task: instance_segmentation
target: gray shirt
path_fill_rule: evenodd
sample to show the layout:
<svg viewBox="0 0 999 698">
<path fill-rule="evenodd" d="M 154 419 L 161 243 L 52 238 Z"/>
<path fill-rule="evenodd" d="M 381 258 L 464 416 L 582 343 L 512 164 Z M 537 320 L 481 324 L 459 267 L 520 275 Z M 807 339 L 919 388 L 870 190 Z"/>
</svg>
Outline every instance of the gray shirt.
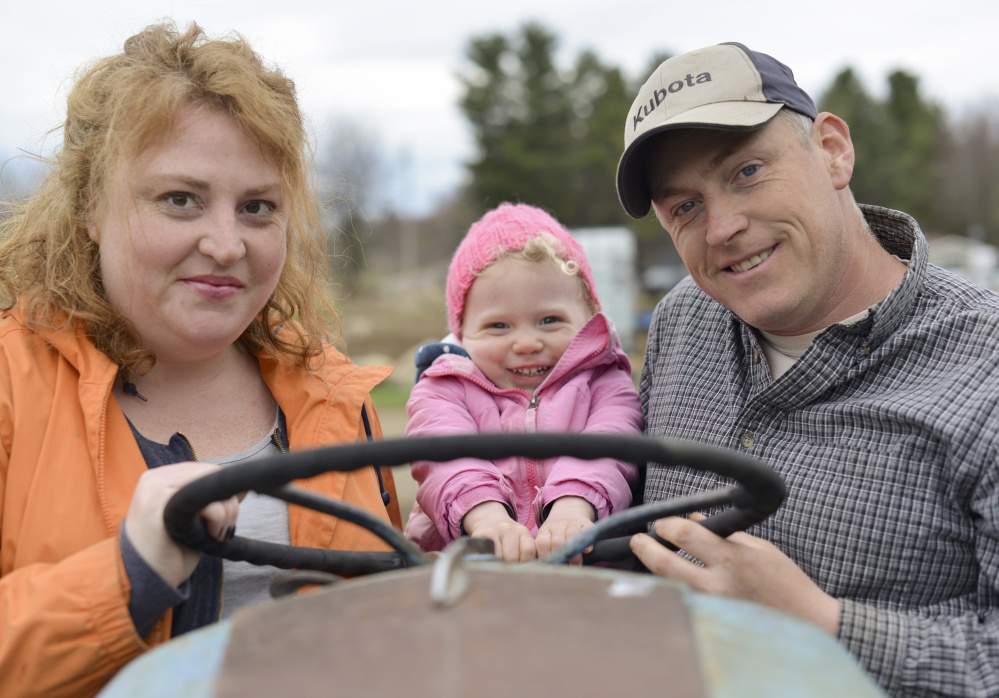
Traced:
<svg viewBox="0 0 999 698">
<path fill-rule="evenodd" d="M 225 619 L 241 607 L 258 604 L 271 599 L 269 588 L 271 581 L 289 571 L 270 566 L 223 560 L 223 581 L 220 618 Z M 249 491 L 240 504 L 236 528 L 239 535 L 251 539 L 286 545 L 290 545 L 288 506 L 286 502 Z M 282 453 L 273 436 L 277 426 L 277 416 L 272 430 L 251 447 L 236 454 L 210 461 L 224 467 Z"/>
<path fill-rule="evenodd" d="M 246 563 L 224 562 L 224 567 L 217 558 L 203 556 L 193 576 L 178 588 L 173 587 L 159 576 L 136 552 L 122 526 L 119 536 L 124 565 L 132 587 L 128 608 L 139 635 L 144 637 L 169 608 L 177 606 L 181 613 L 175 613 L 172 633 L 177 635 L 229 615 L 241 605 L 260 602 L 269 598 L 269 583 L 283 571 L 268 566 L 255 570 Z M 290 538 L 287 517 L 287 505 L 281 501 L 249 493 L 240 506 L 237 528 L 241 536 L 288 544 Z M 159 444 L 146 438 L 129 423 L 147 465 L 153 467 L 196 459 L 190 444 L 182 434 L 176 432 L 166 444 Z M 279 409 L 271 430 L 249 449 L 214 461 L 223 466 L 286 450 L 287 438 L 283 415 Z M 225 588 L 232 581 L 232 589 Z"/>
<path fill-rule="evenodd" d="M 687 279 L 657 305 L 640 385 L 647 432 L 741 450 L 770 464 L 786 481 L 790 494 L 779 512 L 749 532 L 775 543 L 828 593 L 843 602 L 839 638 L 890 694 L 899 696 L 999 695 L 999 362 L 999 296 L 927 263 L 927 244 L 912 217 L 885 208 L 863 207 L 868 222 L 884 248 L 910 263 L 901 284 L 859 323 L 826 328 L 791 369 L 774 381 L 755 332 Z M 656 501 L 718 486 L 718 478 L 649 464 L 644 500 Z"/>
</svg>

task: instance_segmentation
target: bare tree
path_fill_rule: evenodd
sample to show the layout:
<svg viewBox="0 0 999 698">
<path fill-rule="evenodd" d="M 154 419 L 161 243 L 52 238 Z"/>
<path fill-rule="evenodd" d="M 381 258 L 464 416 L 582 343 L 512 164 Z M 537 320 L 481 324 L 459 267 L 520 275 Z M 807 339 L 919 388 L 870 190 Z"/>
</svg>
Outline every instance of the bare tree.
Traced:
<svg viewBox="0 0 999 698">
<path fill-rule="evenodd" d="M 968 235 L 977 239 L 999 245 L 999 103 L 990 103 L 969 110 L 951 124 L 941 167 L 943 172 L 940 205 L 948 211 L 954 227 L 949 232 Z"/>
<path fill-rule="evenodd" d="M 324 207 L 324 222 L 331 251 L 338 262 L 335 266 L 342 278 L 352 276 L 363 263 L 362 238 L 370 236 L 370 222 L 384 214 L 386 203 L 384 199 L 384 157 L 377 137 L 360 123 L 344 116 L 334 120 L 319 155 L 320 197 Z"/>
</svg>

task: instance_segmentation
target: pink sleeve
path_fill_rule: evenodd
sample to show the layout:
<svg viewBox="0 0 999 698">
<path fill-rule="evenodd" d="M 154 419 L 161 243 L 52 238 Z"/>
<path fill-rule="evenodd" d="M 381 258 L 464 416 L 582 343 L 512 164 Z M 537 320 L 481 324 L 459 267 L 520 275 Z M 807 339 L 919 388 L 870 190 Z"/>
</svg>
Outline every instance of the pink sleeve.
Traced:
<svg viewBox="0 0 999 698">
<path fill-rule="evenodd" d="M 495 465 L 487 460 L 463 458 L 441 464 L 424 461 L 414 462 L 411 467 L 413 477 L 418 483 L 416 499 L 422 509 L 434 523 L 443 538 L 448 542 L 460 536 L 461 520 L 471 508 L 484 501 L 499 501 L 509 508 L 513 498 L 512 491 Z M 407 404 L 409 419 L 405 433 L 407 438 L 479 433 L 479 428 L 468 408 L 466 390 L 475 388 L 459 378 L 426 376 L 414 386 Z"/>
<path fill-rule="evenodd" d="M 636 465 L 612 459 L 586 460 L 560 456 L 551 467 L 541 497 L 541 511 L 557 498 L 565 496 L 579 496 L 590 502 L 596 509 L 598 519 L 626 508 L 631 504 L 632 490 L 638 479 L 638 469 Z M 628 372 L 613 365 L 595 377 L 591 384 L 589 410 L 584 427 L 573 430 L 591 434 L 639 434 L 643 428 L 643 418 L 639 395 Z"/>
</svg>

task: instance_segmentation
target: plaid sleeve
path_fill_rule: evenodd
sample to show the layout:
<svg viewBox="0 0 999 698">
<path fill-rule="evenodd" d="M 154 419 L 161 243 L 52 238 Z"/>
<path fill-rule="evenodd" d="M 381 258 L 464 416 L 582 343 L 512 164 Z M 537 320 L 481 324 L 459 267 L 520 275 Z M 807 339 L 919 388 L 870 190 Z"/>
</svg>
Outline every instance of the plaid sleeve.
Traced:
<svg viewBox="0 0 999 698">
<path fill-rule="evenodd" d="M 926 696 L 994 696 L 999 694 L 999 679 L 996 668 L 999 657 L 999 620 L 994 612 L 924 617 L 915 612 L 900 613 L 846 600 L 843 604 L 843 612 L 838 637 L 845 646 L 891 695 L 916 698 Z"/>
</svg>

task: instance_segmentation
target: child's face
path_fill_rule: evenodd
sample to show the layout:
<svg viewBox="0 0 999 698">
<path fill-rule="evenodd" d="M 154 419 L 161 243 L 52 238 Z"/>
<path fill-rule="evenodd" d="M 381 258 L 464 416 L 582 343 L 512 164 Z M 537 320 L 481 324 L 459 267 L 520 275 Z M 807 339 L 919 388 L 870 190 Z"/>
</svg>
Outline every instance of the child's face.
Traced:
<svg viewBox="0 0 999 698">
<path fill-rule="evenodd" d="M 474 362 L 492 383 L 503 389 L 517 388 L 533 393 L 554 367 L 578 332 L 592 315 L 586 302 L 579 277 L 566 275 L 554 262 L 528 262 L 521 260 L 501 259 L 483 271 L 471 286 L 466 299 L 462 323 L 462 344 Z"/>
</svg>

